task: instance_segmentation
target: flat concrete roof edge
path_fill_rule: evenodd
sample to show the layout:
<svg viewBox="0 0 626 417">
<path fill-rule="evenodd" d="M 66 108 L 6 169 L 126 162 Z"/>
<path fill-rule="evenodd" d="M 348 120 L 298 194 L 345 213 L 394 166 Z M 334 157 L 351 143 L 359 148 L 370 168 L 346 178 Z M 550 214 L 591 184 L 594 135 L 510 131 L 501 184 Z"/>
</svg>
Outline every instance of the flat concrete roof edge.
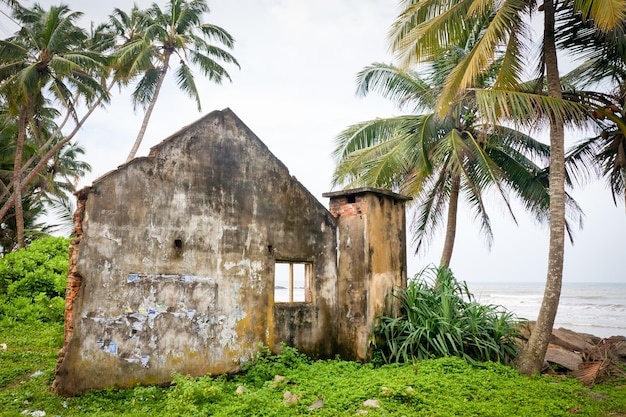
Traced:
<svg viewBox="0 0 626 417">
<path fill-rule="evenodd" d="M 389 197 L 396 200 L 407 201 L 414 199 L 411 197 L 396 193 L 390 190 L 372 187 L 359 187 L 361 188 L 350 189 L 328 192 L 322 194 L 323 197 L 330 198 L 368 193 L 382 195 Z"/>
</svg>

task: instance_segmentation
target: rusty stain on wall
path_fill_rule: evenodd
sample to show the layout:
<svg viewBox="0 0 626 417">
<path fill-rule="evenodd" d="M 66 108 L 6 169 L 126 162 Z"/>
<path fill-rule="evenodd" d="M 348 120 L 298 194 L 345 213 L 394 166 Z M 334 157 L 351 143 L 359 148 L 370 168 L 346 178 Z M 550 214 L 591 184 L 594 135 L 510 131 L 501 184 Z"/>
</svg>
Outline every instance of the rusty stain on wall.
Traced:
<svg viewBox="0 0 626 417">
<path fill-rule="evenodd" d="M 74 238 L 71 243 L 66 306 L 65 342 L 55 372 L 54 390 L 63 395 L 72 395 L 93 389 L 169 382 L 173 371 L 194 376 L 238 371 L 252 357 L 261 342 L 276 352 L 284 342 L 313 357 L 330 358 L 338 354 L 347 359 L 366 360 L 372 320 L 383 310 L 385 298 L 394 286 L 406 286 L 405 197 L 386 191 L 366 188 L 329 193 L 331 211 L 322 206 L 231 110 L 215 111 L 156 145 L 147 157 L 136 158 L 105 175 L 78 193 Z M 276 262 L 307 263 L 310 279 L 306 302 L 274 302 Z"/>
</svg>

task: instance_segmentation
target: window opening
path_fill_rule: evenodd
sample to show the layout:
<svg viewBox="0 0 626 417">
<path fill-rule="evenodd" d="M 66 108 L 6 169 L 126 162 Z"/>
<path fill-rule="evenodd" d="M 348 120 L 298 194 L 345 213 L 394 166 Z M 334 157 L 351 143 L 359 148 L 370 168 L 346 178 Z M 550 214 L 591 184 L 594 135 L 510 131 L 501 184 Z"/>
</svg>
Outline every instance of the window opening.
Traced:
<svg viewBox="0 0 626 417">
<path fill-rule="evenodd" d="M 311 302 L 310 291 L 310 286 L 312 266 L 310 263 L 282 262 L 275 263 L 274 290 L 274 300 L 279 303 L 282 302 L 292 303 L 297 302 Z"/>
</svg>

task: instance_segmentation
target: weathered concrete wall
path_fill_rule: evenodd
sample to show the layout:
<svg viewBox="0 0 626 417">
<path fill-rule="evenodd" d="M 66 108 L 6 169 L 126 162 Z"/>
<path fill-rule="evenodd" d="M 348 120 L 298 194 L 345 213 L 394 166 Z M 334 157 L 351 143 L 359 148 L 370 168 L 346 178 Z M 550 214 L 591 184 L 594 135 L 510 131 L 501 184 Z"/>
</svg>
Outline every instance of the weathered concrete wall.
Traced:
<svg viewBox="0 0 626 417">
<path fill-rule="evenodd" d="M 336 349 L 335 321 L 337 313 L 336 229 L 334 219 L 300 183 L 290 176 L 287 169 L 229 109 L 210 114 L 154 147 L 148 157 L 137 158 L 99 179 L 86 191 L 84 216 L 80 224 L 82 235 L 75 248 L 75 271 L 80 288 L 68 307 L 71 313 L 66 342 L 54 384 L 57 392 L 66 395 L 109 386 L 132 386 L 138 383 L 162 383 L 170 380 L 172 371 L 195 375 L 233 371 L 252 356 L 259 342 L 275 348 L 284 340 L 312 356 L 331 357 Z M 274 265 L 277 260 L 312 263 L 313 278 L 311 303 L 274 304 Z"/>
<path fill-rule="evenodd" d="M 338 326 L 337 330 L 338 350 L 342 357 L 363 361 L 368 358 L 368 348 L 373 322 L 384 310 L 387 297 L 394 288 L 406 288 L 407 273 L 406 266 L 406 231 L 405 202 L 410 198 L 387 191 L 369 188 L 363 188 L 323 194 L 330 199 L 330 212 L 337 218 L 338 234 Z"/>
</svg>

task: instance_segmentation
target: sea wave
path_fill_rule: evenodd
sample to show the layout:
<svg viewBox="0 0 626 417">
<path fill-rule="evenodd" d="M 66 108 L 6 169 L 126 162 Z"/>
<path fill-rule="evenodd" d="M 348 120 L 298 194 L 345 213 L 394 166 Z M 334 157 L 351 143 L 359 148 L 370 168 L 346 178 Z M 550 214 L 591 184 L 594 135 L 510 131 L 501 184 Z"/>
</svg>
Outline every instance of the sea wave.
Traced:
<svg viewBox="0 0 626 417">
<path fill-rule="evenodd" d="M 555 328 L 563 327 L 603 337 L 618 335 L 626 335 L 626 284 L 613 283 L 609 284 L 589 283 L 565 283 L 562 290 L 559 308 L 555 321 Z M 469 283 L 468 288 L 481 303 L 500 305 L 522 318 L 535 320 L 543 299 L 543 284 L 537 283 Z"/>
</svg>

